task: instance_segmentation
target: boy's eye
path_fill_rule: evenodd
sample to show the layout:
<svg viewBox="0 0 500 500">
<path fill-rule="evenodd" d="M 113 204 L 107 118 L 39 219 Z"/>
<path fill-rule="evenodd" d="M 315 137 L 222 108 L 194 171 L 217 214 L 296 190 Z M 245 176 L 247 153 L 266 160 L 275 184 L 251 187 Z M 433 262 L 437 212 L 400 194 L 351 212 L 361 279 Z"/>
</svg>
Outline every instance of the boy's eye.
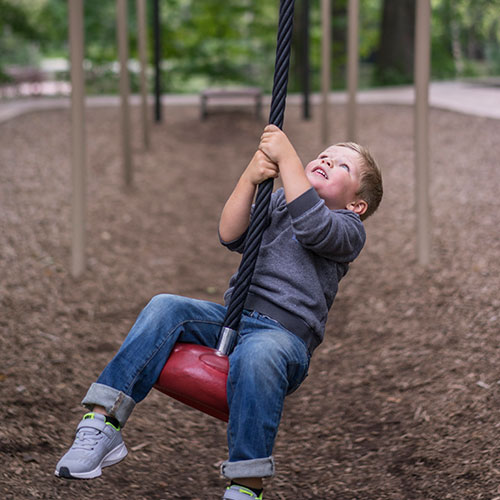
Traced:
<svg viewBox="0 0 500 500">
<path fill-rule="evenodd" d="M 344 168 L 348 173 L 350 170 L 349 166 L 345 164 L 340 164 L 340 166 L 339 164 L 340 168 Z"/>
</svg>

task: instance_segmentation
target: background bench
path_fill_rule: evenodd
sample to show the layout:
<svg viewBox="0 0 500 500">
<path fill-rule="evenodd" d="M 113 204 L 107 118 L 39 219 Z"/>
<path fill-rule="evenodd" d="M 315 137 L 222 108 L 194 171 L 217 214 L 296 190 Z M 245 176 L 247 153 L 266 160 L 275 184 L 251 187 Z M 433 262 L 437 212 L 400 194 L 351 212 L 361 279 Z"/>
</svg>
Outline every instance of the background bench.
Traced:
<svg viewBox="0 0 500 500">
<path fill-rule="evenodd" d="M 201 101 L 201 118 L 206 120 L 209 110 L 209 104 L 211 110 L 236 106 L 246 106 L 251 105 L 255 106 L 255 114 L 257 118 L 261 118 L 262 102 L 262 93 L 260 89 L 256 87 L 212 87 L 204 90 L 200 93 Z"/>
</svg>

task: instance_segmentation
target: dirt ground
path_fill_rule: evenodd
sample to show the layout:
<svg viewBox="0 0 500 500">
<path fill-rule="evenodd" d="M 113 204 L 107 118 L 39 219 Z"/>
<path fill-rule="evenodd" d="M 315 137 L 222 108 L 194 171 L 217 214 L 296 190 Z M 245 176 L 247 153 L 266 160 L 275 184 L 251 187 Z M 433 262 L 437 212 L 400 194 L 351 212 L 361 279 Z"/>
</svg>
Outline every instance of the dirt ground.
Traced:
<svg viewBox="0 0 500 500">
<path fill-rule="evenodd" d="M 80 400 L 120 344 L 140 310 L 155 293 L 166 292 L 219 301 L 240 258 L 218 245 L 217 221 L 224 202 L 256 146 L 263 124 L 244 112 L 215 114 L 201 123 L 197 107 L 173 107 L 164 110 L 164 123 L 153 127 L 151 150 L 142 149 L 137 109 L 133 113 L 135 178 L 132 190 L 123 188 L 117 109 L 89 109 L 87 117 L 88 175 L 88 269 L 80 280 L 69 274 L 71 245 L 70 112 L 58 110 L 28 114 L 0 125 L 0 497 L 6 499 L 217 499 L 226 485 L 217 468 L 226 457 L 225 425 L 154 391 L 135 411 L 123 433 L 131 454 L 121 464 L 106 469 L 102 477 L 92 481 L 65 481 L 53 477 L 54 465 L 70 444 L 81 413 Z M 411 107 L 372 105 L 359 107 L 359 142 L 368 146 L 383 168 L 386 195 L 379 211 L 367 222 L 368 244 L 344 280 L 328 321 L 326 340 L 315 353 L 308 379 L 288 400 L 275 449 L 277 476 L 266 483 L 265 499 L 378 500 L 500 499 L 499 233 L 497 223 L 500 208 L 498 156 L 499 121 L 433 110 L 430 123 L 433 229 L 432 264 L 421 269 L 415 258 L 413 119 Z M 321 151 L 318 112 L 310 123 L 302 121 L 298 107 L 288 106 L 285 128 L 304 161 Z M 332 142 L 344 140 L 344 107 L 332 107 Z"/>
</svg>

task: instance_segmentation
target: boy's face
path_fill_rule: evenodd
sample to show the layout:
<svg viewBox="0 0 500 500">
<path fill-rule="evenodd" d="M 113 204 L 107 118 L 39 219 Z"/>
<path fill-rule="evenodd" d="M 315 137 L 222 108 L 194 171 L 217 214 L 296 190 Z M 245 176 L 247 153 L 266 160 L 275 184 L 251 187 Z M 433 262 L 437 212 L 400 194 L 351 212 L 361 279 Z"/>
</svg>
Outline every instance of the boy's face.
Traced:
<svg viewBox="0 0 500 500">
<path fill-rule="evenodd" d="M 340 146 L 330 146 L 306 166 L 305 171 L 308 180 L 324 201 L 327 207 L 333 210 L 338 209 L 352 209 L 353 204 L 358 200 L 356 194 L 360 186 L 360 169 L 361 157 L 357 152 L 346 147 Z"/>
</svg>

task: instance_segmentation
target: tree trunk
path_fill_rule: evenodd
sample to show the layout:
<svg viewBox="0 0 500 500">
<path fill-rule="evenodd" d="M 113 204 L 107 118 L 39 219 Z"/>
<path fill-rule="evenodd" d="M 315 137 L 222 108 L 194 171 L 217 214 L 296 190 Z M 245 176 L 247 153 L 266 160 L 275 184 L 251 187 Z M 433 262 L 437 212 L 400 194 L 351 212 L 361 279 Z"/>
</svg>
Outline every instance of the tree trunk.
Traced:
<svg viewBox="0 0 500 500">
<path fill-rule="evenodd" d="M 415 23 L 416 0 L 384 0 L 380 41 L 376 63 L 376 77 L 378 83 L 387 84 L 410 83 L 413 79 Z"/>
<path fill-rule="evenodd" d="M 332 84 L 333 88 L 345 88 L 347 56 L 347 6 L 348 0 L 333 0 L 332 3 Z"/>
</svg>

